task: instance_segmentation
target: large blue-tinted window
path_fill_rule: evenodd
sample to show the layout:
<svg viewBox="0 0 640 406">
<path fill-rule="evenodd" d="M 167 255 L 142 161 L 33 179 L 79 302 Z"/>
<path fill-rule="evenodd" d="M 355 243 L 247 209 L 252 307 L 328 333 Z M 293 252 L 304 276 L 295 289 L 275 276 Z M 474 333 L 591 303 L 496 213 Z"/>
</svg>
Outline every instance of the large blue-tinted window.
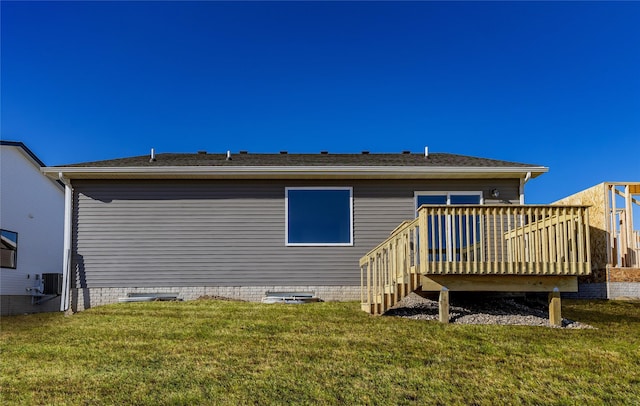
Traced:
<svg viewBox="0 0 640 406">
<path fill-rule="evenodd" d="M 286 192 L 287 196 L 287 244 L 316 245 L 352 245 L 352 217 L 351 188 L 322 189 L 288 188 Z"/>
</svg>

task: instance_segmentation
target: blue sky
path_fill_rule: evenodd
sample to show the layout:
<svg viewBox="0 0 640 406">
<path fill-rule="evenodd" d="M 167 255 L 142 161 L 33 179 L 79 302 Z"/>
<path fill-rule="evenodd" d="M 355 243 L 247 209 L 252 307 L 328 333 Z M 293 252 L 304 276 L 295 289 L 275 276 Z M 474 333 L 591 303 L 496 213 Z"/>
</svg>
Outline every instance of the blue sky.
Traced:
<svg viewBox="0 0 640 406">
<path fill-rule="evenodd" d="M 546 203 L 604 181 L 640 181 L 640 2 L 393 2 L 189 2 L 1 2 L 1 139 L 23 141 L 47 164 L 54 165 L 147 154 L 152 146 L 159 152 L 231 151 L 350 152 L 399 152 L 403 150 L 448 152 L 544 165 L 551 171 L 527 184 L 526 195 L 529 203 Z"/>
</svg>

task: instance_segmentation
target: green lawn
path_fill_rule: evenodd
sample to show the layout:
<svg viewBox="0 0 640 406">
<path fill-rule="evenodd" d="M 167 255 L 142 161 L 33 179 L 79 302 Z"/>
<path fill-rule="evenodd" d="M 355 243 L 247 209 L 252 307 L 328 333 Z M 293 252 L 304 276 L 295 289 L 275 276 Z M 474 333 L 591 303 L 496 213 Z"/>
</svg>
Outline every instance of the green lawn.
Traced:
<svg viewBox="0 0 640 406">
<path fill-rule="evenodd" d="M 420 404 L 640 404 L 640 302 L 563 301 L 563 316 L 593 325 L 598 329 L 577 330 L 519 326 L 450 325 L 390 317 L 374 317 L 361 312 L 357 303 L 323 303 L 303 305 L 267 305 L 238 302 L 204 300 L 188 302 L 129 303 L 98 307 L 69 317 L 56 313 L 2 318 L 0 336 L 0 404 Z"/>
</svg>

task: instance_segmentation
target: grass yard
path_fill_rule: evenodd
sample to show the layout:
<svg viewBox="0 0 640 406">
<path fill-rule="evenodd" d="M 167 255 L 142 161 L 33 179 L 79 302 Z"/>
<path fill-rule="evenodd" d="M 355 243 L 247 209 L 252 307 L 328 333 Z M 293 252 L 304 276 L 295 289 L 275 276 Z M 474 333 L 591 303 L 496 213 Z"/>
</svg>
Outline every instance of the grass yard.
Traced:
<svg viewBox="0 0 640 406">
<path fill-rule="evenodd" d="M 518 326 L 450 325 L 390 317 L 374 317 L 361 312 L 357 303 L 323 303 L 304 305 L 265 305 L 253 303 L 202 300 L 190 302 L 164 302 L 120 304 L 98 307 L 69 317 L 56 313 L 2 318 L 0 336 L 0 403 L 5 404 L 431 404 L 640 404 L 640 302 L 563 301 L 563 316 L 596 326 L 592 331 Z"/>
</svg>

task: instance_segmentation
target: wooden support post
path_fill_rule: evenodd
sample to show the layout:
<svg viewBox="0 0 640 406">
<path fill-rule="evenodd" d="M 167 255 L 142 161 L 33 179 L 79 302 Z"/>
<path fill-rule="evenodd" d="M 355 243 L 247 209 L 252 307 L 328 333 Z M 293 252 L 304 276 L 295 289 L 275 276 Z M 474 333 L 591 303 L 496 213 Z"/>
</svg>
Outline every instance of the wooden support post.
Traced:
<svg viewBox="0 0 640 406">
<path fill-rule="evenodd" d="M 449 291 L 445 286 L 440 290 L 439 299 L 439 321 L 443 323 L 449 323 Z"/>
<path fill-rule="evenodd" d="M 399 293 L 397 300 L 398 301 L 407 296 L 409 292 L 408 291 L 408 287 L 406 283 L 401 283 L 397 285 L 397 290 Z"/>
<path fill-rule="evenodd" d="M 384 306 L 383 311 L 384 312 L 390 308 L 395 304 L 394 299 L 395 295 L 392 293 L 387 293 L 389 294 L 385 294 L 384 302 Z"/>
<path fill-rule="evenodd" d="M 561 299 L 560 292 L 558 288 L 554 288 L 552 292 L 549 293 L 549 322 L 551 326 L 561 326 L 562 322 L 561 309 Z"/>
</svg>

